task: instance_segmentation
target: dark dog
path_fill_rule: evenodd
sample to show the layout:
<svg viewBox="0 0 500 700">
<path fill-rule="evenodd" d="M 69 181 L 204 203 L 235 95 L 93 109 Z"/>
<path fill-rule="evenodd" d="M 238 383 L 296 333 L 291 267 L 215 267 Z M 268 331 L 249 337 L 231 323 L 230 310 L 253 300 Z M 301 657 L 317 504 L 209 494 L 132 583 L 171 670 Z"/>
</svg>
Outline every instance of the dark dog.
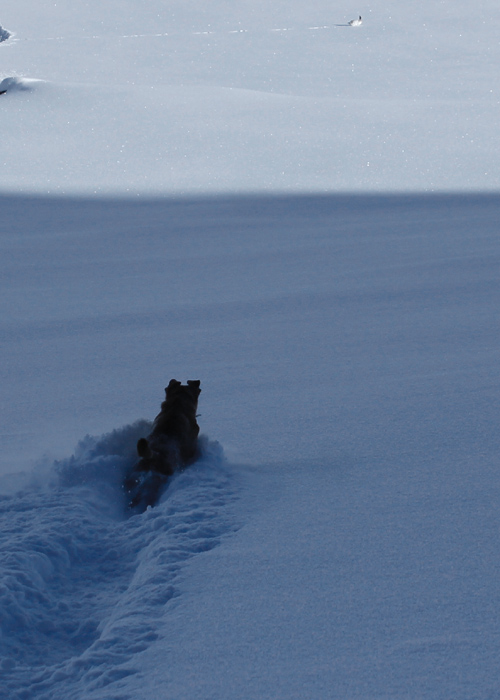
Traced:
<svg viewBox="0 0 500 700">
<path fill-rule="evenodd" d="M 159 413 L 154 421 L 152 431 L 148 437 L 139 439 L 137 446 L 139 460 L 126 480 L 124 486 L 130 498 L 129 507 L 153 505 L 160 496 L 162 487 L 173 473 L 184 468 L 197 459 L 199 453 L 198 442 L 199 427 L 196 419 L 197 413 L 198 397 L 201 392 L 199 380 L 189 380 L 186 386 L 173 378 L 165 390 L 166 396 Z"/>
</svg>

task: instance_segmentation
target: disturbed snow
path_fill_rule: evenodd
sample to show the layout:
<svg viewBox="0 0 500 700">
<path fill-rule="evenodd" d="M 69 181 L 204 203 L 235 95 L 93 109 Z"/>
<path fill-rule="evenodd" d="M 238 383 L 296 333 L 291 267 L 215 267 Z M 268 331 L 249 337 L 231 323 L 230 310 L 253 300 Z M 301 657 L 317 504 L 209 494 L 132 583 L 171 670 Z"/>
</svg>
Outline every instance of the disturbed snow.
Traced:
<svg viewBox="0 0 500 700">
<path fill-rule="evenodd" d="M 137 672 L 135 657 L 165 633 L 161 621 L 166 604 L 174 605 L 178 595 L 177 576 L 187 560 L 218 545 L 223 537 L 235 530 L 237 521 L 230 509 L 236 493 L 218 445 L 202 440 L 203 457 L 188 471 L 174 476 L 160 505 L 138 517 L 128 512 L 120 481 L 135 457 L 130 447 L 149 425 L 141 422 L 98 439 L 85 438 L 72 458 L 58 463 L 20 494 L 0 498 L 0 528 L 2 535 L 0 587 L 2 695 L 5 699 L 98 697 L 101 689 Z"/>
</svg>

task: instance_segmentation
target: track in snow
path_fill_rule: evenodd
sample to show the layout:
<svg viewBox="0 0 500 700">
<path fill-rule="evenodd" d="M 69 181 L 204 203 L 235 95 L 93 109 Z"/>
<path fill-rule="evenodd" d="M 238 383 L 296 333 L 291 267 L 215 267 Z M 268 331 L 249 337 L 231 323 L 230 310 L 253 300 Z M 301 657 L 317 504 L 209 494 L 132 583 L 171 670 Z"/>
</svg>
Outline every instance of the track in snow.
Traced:
<svg viewBox="0 0 500 700">
<path fill-rule="evenodd" d="M 338 28 L 357 26 L 349 23 L 337 23 L 311 26 L 283 27 L 265 28 L 260 30 L 240 28 L 225 31 L 208 29 L 191 32 L 183 32 L 184 36 L 198 36 L 202 37 L 211 36 L 247 34 L 253 35 L 257 33 L 260 34 L 267 32 L 272 33 L 276 33 L 312 31 L 327 31 Z M 69 39 L 72 41 L 105 40 L 128 39 L 161 38 L 178 37 L 180 33 L 175 31 L 170 31 L 166 32 L 143 33 L 121 34 L 89 34 L 65 36 L 56 36 L 29 38 L 24 39 L 24 41 L 32 42 L 49 41 L 65 41 Z M 6 38 L 12 36 L 8 31 Z"/>
<path fill-rule="evenodd" d="M 0 667 L 3 677 L 0 696 L 15 700 L 65 700 L 102 693 L 103 689 L 138 671 L 132 659 L 158 638 L 163 619 L 181 593 L 176 584 L 178 573 L 189 559 L 218 545 L 221 538 L 236 528 L 230 507 L 237 494 L 219 445 L 204 440 L 202 460 L 173 478 L 159 505 L 141 515 L 127 516 L 120 487 L 122 474 L 133 454 L 127 451 L 137 433 L 144 432 L 144 422 L 113 433 L 100 440 L 88 438 L 81 443 L 75 456 L 59 464 L 49 485 L 30 488 L 14 496 L 0 497 L 0 535 L 2 547 L 0 570 Z"/>
</svg>

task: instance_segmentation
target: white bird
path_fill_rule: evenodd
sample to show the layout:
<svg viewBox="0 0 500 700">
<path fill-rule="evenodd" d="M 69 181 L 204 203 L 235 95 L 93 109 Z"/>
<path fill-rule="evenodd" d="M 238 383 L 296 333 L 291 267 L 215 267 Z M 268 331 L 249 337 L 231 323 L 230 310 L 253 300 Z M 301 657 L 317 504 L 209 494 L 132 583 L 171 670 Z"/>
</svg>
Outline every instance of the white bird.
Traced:
<svg viewBox="0 0 500 700">
<path fill-rule="evenodd" d="M 348 22 L 349 26 L 360 26 L 362 23 L 362 18 L 360 15 L 358 19 L 354 19 Z"/>
</svg>

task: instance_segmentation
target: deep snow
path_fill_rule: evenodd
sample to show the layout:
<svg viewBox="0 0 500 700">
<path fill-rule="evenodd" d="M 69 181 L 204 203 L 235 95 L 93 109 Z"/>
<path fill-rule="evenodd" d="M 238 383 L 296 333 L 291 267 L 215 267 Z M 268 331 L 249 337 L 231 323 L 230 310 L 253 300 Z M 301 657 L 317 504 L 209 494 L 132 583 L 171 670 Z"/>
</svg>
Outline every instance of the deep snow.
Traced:
<svg viewBox="0 0 500 700">
<path fill-rule="evenodd" d="M 150 700 L 431 699 L 484 700 L 499 696 L 499 492 L 498 477 L 499 293 L 497 76 L 499 12 L 494 2 L 422 2 L 411 8 L 392 1 L 364 5 L 286 2 L 184 3 L 60 0 L 52 5 L 8 0 L 1 8 L 0 24 L 12 34 L 0 43 L 0 157 L 0 315 L 2 410 L 0 445 L 0 696 L 1 700 Z M 134 458 L 135 443 L 157 411 L 170 378 L 202 380 L 200 407 L 204 458 L 173 480 L 158 507 L 136 516 L 126 512 L 120 485 L 123 472 Z M 346 26 L 361 13 L 362 27 Z M 431 195 L 422 192 L 449 189 L 456 193 Z"/>
<path fill-rule="evenodd" d="M 498 196 L 259 197 L 144 201 L 2 197 L 3 316 L 4 468 L 39 458 L 33 475 L 4 477 L 2 544 L 5 554 L 2 613 L 9 615 L 1 641 L 8 698 L 190 698 L 401 698 L 489 698 L 497 693 L 499 569 L 498 460 Z M 205 434 L 224 445 L 226 460 L 216 451 L 178 477 L 158 507 L 142 516 L 124 517 L 118 475 L 135 447 L 135 419 L 155 416 L 168 378 L 202 378 L 199 421 Z M 132 426 L 100 441 L 89 437 L 71 461 L 72 445 L 85 433 L 109 432 L 123 424 Z M 50 456 L 40 461 L 43 450 L 60 458 L 66 479 L 57 483 Z"/>
</svg>

